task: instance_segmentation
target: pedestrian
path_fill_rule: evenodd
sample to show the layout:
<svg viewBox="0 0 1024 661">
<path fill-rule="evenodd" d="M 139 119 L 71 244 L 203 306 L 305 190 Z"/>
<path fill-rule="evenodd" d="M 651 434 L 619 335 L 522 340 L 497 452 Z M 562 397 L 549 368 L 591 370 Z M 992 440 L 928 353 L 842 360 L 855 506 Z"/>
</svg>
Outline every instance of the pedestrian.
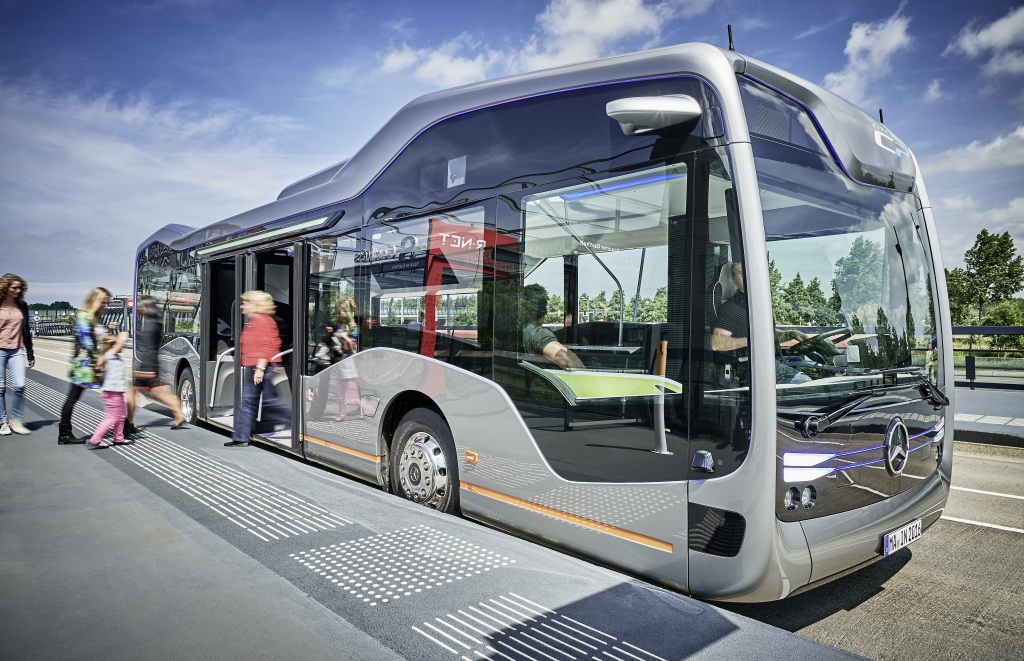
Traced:
<svg viewBox="0 0 1024 661">
<path fill-rule="evenodd" d="M 101 318 L 110 298 L 110 292 L 102 287 L 95 287 L 88 293 L 82 308 L 75 314 L 73 331 L 75 340 L 69 376 L 70 386 L 64 403 L 62 407 L 58 430 L 58 444 L 84 444 L 85 439 L 74 437 L 71 420 L 74 407 L 85 390 L 97 388 L 101 385 L 95 374 L 98 341 L 109 332 L 117 329 L 118 323 L 112 322 L 108 328 L 101 324 Z"/>
<path fill-rule="evenodd" d="M 26 378 L 26 368 L 33 368 L 35 364 L 28 308 L 23 298 L 28 288 L 25 280 L 14 274 L 8 273 L 0 277 L 0 435 L 23 434 L 30 434 L 22 419 Z M 11 415 L 8 419 L 6 401 L 7 383 L 6 374 L 9 369 L 11 373 L 10 387 L 11 395 Z"/>
<path fill-rule="evenodd" d="M 98 357 L 95 366 L 95 372 L 98 378 L 102 375 L 101 395 L 105 409 L 104 417 L 95 430 L 88 444 L 89 450 L 107 447 L 102 441 L 105 434 L 112 429 L 114 436 L 113 445 L 124 445 L 133 442 L 125 439 L 124 428 L 126 416 L 125 393 L 127 388 L 125 369 L 119 355 L 128 338 L 127 332 L 104 334 L 97 351 Z"/>
<path fill-rule="evenodd" d="M 278 398 L 272 379 L 276 366 L 272 361 L 281 351 L 281 341 L 278 326 L 273 317 L 276 309 L 272 296 L 264 291 L 252 290 L 242 294 L 241 312 L 247 319 L 241 334 L 242 397 L 236 407 L 232 440 L 224 443 L 225 446 L 248 447 L 261 397 L 263 413 L 273 422 L 291 426 L 291 409 Z"/>
<path fill-rule="evenodd" d="M 132 384 L 128 389 L 127 402 L 127 416 L 125 426 L 125 434 L 129 436 L 142 431 L 133 424 L 135 404 L 135 390 L 146 390 L 155 399 L 171 410 L 174 422 L 170 429 L 175 430 L 183 429 L 186 421 L 179 399 L 168 384 L 164 382 L 159 372 L 159 349 L 163 336 L 162 316 L 155 297 L 143 296 L 137 302 L 136 307 L 139 317 L 139 324 L 135 331 L 134 354 L 138 369 L 133 371 Z"/>
</svg>

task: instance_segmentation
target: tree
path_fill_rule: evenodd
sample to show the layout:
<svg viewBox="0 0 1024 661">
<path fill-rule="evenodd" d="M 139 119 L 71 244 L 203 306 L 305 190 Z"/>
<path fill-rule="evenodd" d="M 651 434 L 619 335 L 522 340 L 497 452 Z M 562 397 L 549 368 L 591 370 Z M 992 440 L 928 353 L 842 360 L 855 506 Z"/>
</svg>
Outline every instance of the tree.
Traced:
<svg viewBox="0 0 1024 661">
<path fill-rule="evenodd" d="M 971 295 L 968 289 L 969 276 L 963 268 L 958 267 L 952 270 L 946 269 L 946 278 L 952 325 L 968 325 L 972 314 L 972 304 Z"/>
<path fill-rule="evenodd" d="M 1003 301 L 991 308 L 981 324 L 987 326 L 1024 326 L 1024 311 L 1018 301 L 1012 299 Z M 993 348 L 1003 350 L 1024 348 L 1024 336 L 1018 335 L 987 335 Z"/>
<path fill-rule="evenodd" d="M 962 286 L 966 298 L 977 311 L 976 319 L 980 325 L 985 315 L 992 306 L 1009 299 L 1024 287 L 1024 259 L 1016 253 L 1016 249 L 1009 233 L 991 234 L 984 228 L 977 236 L 974 246 L 965 253 L 965 266 Z"/>
<path fill-rule="evenodd" d="M 866 304 L 878 304 L 882 290 L 883 252 L 882 245 L 859 236 L 852 245 L 848 256 L 837 259 L 835 266 L 835 277 L 833 282 L 834 298 L 841 299 L 843 311 L 855 313 Z"/>
</svg>

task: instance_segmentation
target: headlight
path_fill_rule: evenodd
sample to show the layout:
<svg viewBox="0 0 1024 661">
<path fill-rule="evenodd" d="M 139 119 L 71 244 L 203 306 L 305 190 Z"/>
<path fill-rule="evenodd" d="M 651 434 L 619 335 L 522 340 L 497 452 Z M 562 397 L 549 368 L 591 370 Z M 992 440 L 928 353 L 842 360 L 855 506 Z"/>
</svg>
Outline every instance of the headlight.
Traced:
<svg viewBox="0 0 1024 661">
<path fill-rule="evenodd" d="M 814 487 L 808 484 L 802 491 L 800 499 L 800 503 L 804 508 L 809 509 L 815 504 L 816 498 L 816 491 Z"/>
<path fill-rule="evenodd" d="M 786 491 L 783 499 L 783 503 L 786 510 L 791 511 L 796 509 L 801 497 L 800 492 L 796 487 L 792 487 Z"/>
</svg>

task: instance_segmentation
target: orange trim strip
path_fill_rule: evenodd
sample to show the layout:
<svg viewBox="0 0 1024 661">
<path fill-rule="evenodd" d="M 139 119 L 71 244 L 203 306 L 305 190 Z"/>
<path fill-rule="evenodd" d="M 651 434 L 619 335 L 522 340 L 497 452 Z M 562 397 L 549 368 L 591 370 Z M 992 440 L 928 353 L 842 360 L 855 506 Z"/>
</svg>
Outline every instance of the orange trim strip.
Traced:
<svg viewBox="0 0 1024 661">
<path fill-rule="evenodd" d="M 354 449 L 321 439 L 304 434 L 300 434 L 302 439 L 356 456 L 360 458 L 380 463 L 380 456 L 370 454 Z"/>
<path fill-rule="evenodd" d="M 510 504 L 572 523 L 600 532 L 608 534 L 662 551 L 673 552 L 673 544 L 663 541 L 566 512 L 521 499 L 465 482 L 461 482 L 461 488 Z"/>
</svg>

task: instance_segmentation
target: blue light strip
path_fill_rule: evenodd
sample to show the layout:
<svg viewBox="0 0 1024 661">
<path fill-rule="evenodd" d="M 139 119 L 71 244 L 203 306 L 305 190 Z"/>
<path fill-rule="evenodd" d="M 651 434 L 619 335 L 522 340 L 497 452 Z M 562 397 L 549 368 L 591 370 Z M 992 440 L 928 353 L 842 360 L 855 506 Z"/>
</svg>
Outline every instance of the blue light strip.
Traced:
<svg viewBox="0 0 1024 661">
<path fill-rule="evenodd" d="M 827 476 L 834 472 L 872 465 L 885 460 L 884 456 L 877 458 L 843 466 L 825 467 L 818 467 L 818 464 L 841 457 L 885 449 L 883 444 L 841 453 L 789 452 L 783 453 L 783 478 L 785 482 L 809 481 Z M 909 438 L 914 439 L 934 433 L 936 435 L 924 443 L 908 450 L 912 453 L 927 447 L 934 443 L 941 441 L 944 435 L 944 419 L 940 419 L 938 423 L 931 428 Z"/>
<path fill-rule="evenodd" d="M 666 180 L 682 178 L 684 175 L 660 175 L 657 176 L 623 182 L 607 186 L 601 186 L 595 189 L 561 195 L 559 197 L 564 200 L 568 201 L 605 193 L 616 190 L 638 186 Z"/>
</svg>

